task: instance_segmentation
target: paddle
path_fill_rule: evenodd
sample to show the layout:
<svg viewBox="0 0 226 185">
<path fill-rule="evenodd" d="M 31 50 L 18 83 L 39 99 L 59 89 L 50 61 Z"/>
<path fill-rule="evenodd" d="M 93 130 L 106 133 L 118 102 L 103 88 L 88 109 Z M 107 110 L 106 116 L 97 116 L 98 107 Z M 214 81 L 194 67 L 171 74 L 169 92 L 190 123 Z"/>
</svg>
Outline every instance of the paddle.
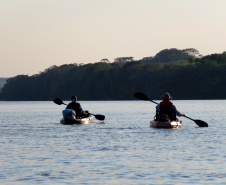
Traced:
<svg viewBox="0 0 226 185">
<path fill-rule="evenodd" d="M 135 98 L 136 96 L 136 98 L 141 100 L 150 101 L 156 104 L 158 104 L 158 103 L 152 100 L 150 100 L 146 94 L 140 92 L 136 92 L 134 95 Z M 193 121 L 200 127 L 208 127 L 208 124 L 205 122 L 201 120 L 195 120 L 186 116 L 183 116 Z"/>
<path fill-rule="evenodd" d="M 105 118 L 105 116 L 103 115 L 97 114 L 93 114 L 89 113 L 94 116 L 95 116 L 96 119 L 103 121 Z M 52 101 L 58 105 L 63 105 L 61 104 L 68 105 L 64 103 L 61 99 L 57 98 Z"/>
<path fill-rule="evenodd" d="M 64 103 L 61 99 L 57 98 L 53 100 L 54 102 L 55 103 L 59 105 L 63 105 L 61 104 L 68 105 Z"/>
<path fill-rule="evenodd" d="M 193 121 L 200 127 L 208 127 L 208 124 L 205 122 L 201 120 L 195 120 L 189 117 L 184 115 L 184 117 L 185 117 Z"/>
</svg>

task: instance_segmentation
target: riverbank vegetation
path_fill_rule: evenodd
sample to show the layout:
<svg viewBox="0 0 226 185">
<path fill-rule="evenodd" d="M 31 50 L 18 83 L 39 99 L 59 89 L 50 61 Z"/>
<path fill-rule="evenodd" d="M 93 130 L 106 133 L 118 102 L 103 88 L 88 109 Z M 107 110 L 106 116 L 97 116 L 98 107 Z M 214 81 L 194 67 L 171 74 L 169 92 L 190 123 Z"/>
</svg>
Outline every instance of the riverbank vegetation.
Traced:
<svg viewBox="0 0 226 185">
<path fill-rule="evenodd" d="M 0 76 L 0 93 L 2 89 L 6 83 L 7 79 L 8 78 L 1 78 Z"/>
<path fill-rule="evenodd" d="M 57 97 L 65 100 L 69 100 L 71 95 L 76 95 L 79 100 L 134 100 L 133 94 L 138 91 L 144 92 L 152 99 L 159 99 L 164 92 L 169 92 L 176 99 L 226 99 L 226 52 L 219 54 L 213 54 L 205 56 L 201 56 L 197 50 L 192 48 L 183 50 L 173 48 L 160 51 L 155 57 L 145 57 L 140 60 L 134 60 L 133 57 L 120 57 L 111 63 L 105 58 L 99 62 L 91 64 L 67 64 L 59 66 L 53 66 L 38 74 L 30 76 L 24 75 L 20 75 L 8 79 L 6 84 L 0 94 L 0 100 L 19 100 L 23 101 L 30 100 L 52 100 Z"/>
</svg>

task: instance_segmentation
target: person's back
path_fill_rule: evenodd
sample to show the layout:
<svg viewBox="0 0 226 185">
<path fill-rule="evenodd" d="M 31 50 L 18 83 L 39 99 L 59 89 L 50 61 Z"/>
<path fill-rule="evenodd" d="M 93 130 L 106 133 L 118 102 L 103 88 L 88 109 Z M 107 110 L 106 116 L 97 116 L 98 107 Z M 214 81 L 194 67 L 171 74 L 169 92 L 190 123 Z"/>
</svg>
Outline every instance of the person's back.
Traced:
<svg viewBox="0 0 226 185">
<path fill-rule="evenodd" d="M 177 110 L 176 108 L 170 100 L 172 99 L 172 98 L 169 93 L 165 93 L 162 97 L 162 101 L 156 106 L 156 120 L 159 120 L 163 118 L 163 119 L 167 119 L 167 116 L 170 121 L 172 121 L 177 120 L 176 115 L 180 116 L 184 116 L 184 114 L 182 114 L 178 111 Z"/>
<path fill-rule="evenodd" d="M 156 115 L 156 119 L 161 119 L 161 117 L 165 117 L 168 118 L 164 115 L 167 115 L 170 120 L 171 121 L 176 120 L 176 113 L 175 109 L 170 106 L 160 106 L 159 109 L 155 110 L 157 111 Z"/>
<path fill-rule="evenodd" d="M 68 104 L 67 107 L 69 109 L 73 109 L 76 113 L 76 117 L 79 116 L 81 116 L 82 112 L 81 111 L 81 107 L 79 103 L 75 102 L 72 102 Z"/>
<path fill-rule="evenodd" d="M 67 105 L 67 109 L 73 109 L 75 111 L 76 115 L 76 117 L 80 117 L 84 112 L 82 108 L 81 107 L 80 103 L 77 102 L 77 97 L 76 96 L 72 96 L 71 98 L 72 102 Z"/>
</svg>

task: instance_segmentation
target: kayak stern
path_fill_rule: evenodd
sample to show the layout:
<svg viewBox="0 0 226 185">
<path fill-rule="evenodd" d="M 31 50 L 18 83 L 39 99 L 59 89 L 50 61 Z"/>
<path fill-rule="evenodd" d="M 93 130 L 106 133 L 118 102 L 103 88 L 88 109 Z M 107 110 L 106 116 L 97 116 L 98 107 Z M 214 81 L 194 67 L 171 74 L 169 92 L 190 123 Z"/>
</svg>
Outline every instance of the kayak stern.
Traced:
<svg viewBox="0 0 226 185">
<path fill-rule="evenodd" d="M 73 120 L 69 119 L 62 118 L 60 121 L 61 124 L 88 124 L 92 122 L 94 117 L 95 116 L 91 115 L 89 117 L 78 119 Z"/>
<path fill-rule="evenodd" d="M 176 121 L 164 122 L 156 121 L 152 121 L 150 122 L 150 126 L 154 128 L 180 128 L 182 125 L 182 121 L 178 120 Z"/>
</svg>

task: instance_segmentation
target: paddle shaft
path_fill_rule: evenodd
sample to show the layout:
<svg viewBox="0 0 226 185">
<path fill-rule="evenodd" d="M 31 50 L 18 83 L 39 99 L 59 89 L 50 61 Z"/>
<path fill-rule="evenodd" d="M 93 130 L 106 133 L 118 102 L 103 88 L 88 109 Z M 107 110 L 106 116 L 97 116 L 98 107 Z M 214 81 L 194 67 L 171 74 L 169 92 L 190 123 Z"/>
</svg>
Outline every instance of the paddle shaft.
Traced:
<svg viewBox="0 0 226 185">
<path fill-rule="evenodd" d="M 193 121 L 195 121 L 195 120 L 185 115 L 183 116 Z"/>
<path fill-rule="evenodd" d="M 148 99 L 148 101 L 150 101 L 156 104 L 158 104 L 158 103 L 152 100 Z"/>
</svg>

